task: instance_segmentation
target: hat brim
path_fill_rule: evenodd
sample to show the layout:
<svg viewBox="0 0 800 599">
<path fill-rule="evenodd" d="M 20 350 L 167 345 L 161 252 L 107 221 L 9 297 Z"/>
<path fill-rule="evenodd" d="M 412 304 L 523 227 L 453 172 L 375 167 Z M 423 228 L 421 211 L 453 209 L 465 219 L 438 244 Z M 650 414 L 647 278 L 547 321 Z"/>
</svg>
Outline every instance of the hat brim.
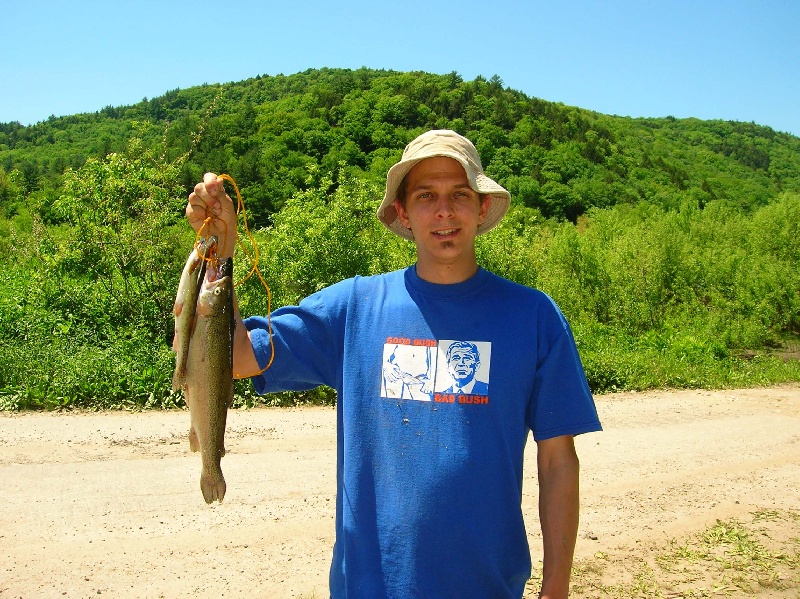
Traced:
<svg viewBox="0 0 800 599">
<path fill-rule="evenodd" d="M 489 177 L 478 171 L 473 178 L 470 174 L 475 169 L 464 162 L 463 157 L 455 153 L 443 152 L 436 156 L 444 156 L 457 160 L 465 170 L 471 189 L 480 194 L 485 194 L 491 197 L 489 209 L 485 219 L 477 228 L 477 235 L 483 234 L 494 228 L 505 215 L 510 207 L 510 193 L 504 188 Z M 392 166 L 387 174 L 387 180 L 385 194 L 382 202 L 377 211 L 377 216 L 381 223 L 394 233 L 408 240 L 414 240 L 412 231 L 400 223 L 394 203 L 397 196 L 399 186 L 403 179 L 415 164 L 432 156 L 425 156 L 401 161 Z"/>
</svg>

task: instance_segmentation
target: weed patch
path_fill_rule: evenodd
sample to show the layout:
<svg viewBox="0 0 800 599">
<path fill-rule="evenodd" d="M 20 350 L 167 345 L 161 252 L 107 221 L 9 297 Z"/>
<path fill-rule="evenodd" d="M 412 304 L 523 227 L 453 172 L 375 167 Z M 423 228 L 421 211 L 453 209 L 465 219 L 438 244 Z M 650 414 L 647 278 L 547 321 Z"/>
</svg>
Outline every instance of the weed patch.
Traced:
<svg viewBox="0 0 800 599">
<path fill-rule="evenodd" d="M 725 597 L 800 597 L 800 511 L 763 509 L 752 513 L 748 523 L 737 519 L 721 520 L 700 532 L 681 539 L 672 539 L 662 546 L 645 546 L 611 552 L 599 551 L 591 558 L 576 561 L 573 567 L 571 596 L 577 598 L 597 598 L 620 599 L 646 597 L 670 599 Z M 542 572 L 540 567 L 530 581 L 525 597 L 537 597 Z"/>
</svg>

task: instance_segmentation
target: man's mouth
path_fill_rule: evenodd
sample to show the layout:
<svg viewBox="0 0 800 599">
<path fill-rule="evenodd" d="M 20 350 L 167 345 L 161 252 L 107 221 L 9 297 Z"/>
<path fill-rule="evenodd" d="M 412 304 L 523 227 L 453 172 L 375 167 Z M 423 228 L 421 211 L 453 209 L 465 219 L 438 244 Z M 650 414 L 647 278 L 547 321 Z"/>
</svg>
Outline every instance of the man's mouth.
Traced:
<svg viewBox="0 0 800 599">
<path fill-rule="evenodd" d="M 437 236 L 449 236 L 456 233 L 458 229 L 452 228 L 454 229 L 449 229 L 437 231 L 434 231 L 433 234 Z"/>
</svg>

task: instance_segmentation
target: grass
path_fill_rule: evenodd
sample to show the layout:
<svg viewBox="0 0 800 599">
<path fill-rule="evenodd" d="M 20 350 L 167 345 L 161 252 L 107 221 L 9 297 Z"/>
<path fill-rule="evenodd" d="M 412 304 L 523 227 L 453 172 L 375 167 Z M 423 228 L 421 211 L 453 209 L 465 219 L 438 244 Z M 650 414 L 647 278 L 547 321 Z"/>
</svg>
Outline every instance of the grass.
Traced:
<svg viewBox="0 0 800 599">
<path fill-rule="evenodd" d="M 663 546 L 640 547 L 630 550 L 599 551 L 592 558 L 577 560 L 573 567 L 571 598 L 611 599 L 646 598 L 677 599 L 726 597 L 775 597 L 800 598 L 800 510 L 763 510 L 752 513 L 748 523 L 737 519 L 721 520 L 702 531 L 682 539 L 672 539 Z M 526 591 L 526 598 L 537 597 L 540 570 L 534 573 Z"/>
</svg>

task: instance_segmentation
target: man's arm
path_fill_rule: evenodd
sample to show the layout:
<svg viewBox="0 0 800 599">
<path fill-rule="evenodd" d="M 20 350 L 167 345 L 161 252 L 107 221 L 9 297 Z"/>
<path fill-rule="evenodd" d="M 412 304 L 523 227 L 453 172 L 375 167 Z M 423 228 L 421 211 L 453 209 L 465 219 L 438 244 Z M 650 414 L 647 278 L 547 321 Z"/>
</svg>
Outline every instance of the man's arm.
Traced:
<svg viewBox="0 0 800 599">
<path fill-rule="evenodd" d="M 573 437 L 568 435 L 553 438 L 537 442 L 537 457 L 539 488 L 539 511 L 543 540 L 543 577 L 540 598 L 560 599 L 568 597 L 571 569 L 577 535 L 579 516 L 579 461 L 575 451 Z"/>
</svg>

